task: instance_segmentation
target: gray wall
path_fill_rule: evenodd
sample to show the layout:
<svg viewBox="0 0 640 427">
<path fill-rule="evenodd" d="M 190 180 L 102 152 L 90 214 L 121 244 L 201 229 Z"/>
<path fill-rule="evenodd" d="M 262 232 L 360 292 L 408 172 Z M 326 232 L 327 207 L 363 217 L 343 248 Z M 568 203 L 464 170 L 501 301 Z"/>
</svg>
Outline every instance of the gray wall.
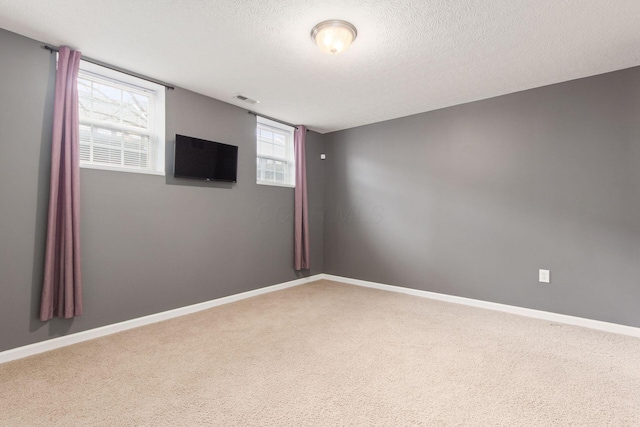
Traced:
<svg viewBox="0 0 640 427">
<path fill-rule="evenodd" d="M 304 274 L 327 273 L 640 326 L 640 156 L 640 68 L 635 68 L 325 135 L 308 133 L 307 154 L 312 247 L 312 270 Z M 41 49 L 40 43 L 0 29 L 0 64 L 0 326 L 0 351 L 62 335 L 298 278 L 292 269 L 293 189 L 255 185 L 255 118 L 239 108 L 184 90 L 167 91 L 167 177 L 82 169 L 82 234 L 85 292 L 85 316 L 72 320 L 37 321 L 48 197 L 49 152 L 55 66 L 54 57 Z M 240 146 L 239 182 L 232 186 L 171 178 L 172 145 L 175 132 Z M 537 268 L 551 269 L 552 285 L 537 284 Z M 320 162 L 319 153 L 327 151 L 328 159 Z"/>
<path fill-rule="evenodd" d="M 631 325 L 640 325 L 640 67 L 559 84 L 325 135 L 327 158 L 325 166 L 325 272 L 350 277 Z M 551 269 L 551 285 L 537 283 L 538 268 Z"/>
<path fill-rule="evenodd" d="M 255 117 L 237 107 L 181 89 L 167 92 L 167 177 L 83 169 L 81 175 L 82 238 L 85 315 L 73 320 L 57 320 L 42 324 L 37 318 L 41 287 L 48 192 L 51 121 L 56 58 L 42 49 L 40 43 L 0 29 L 0 50 L 4 58 L 0 65 L 0 255 L 0 351 L 59 336 L 298 278 L 293 268 L 293 189 L 256 185 L 255 180 Z M 238 183 L 233 185 L 172 179 L 172 150 L 175 132 L 239 146 Z M 322 136 L 309 131 L 307 139 L 309 202 L 311 209 L 312 269 L 303 275 L 323 272 L 322 221 L 323 176 L 321 160 Z"/>
</svg>

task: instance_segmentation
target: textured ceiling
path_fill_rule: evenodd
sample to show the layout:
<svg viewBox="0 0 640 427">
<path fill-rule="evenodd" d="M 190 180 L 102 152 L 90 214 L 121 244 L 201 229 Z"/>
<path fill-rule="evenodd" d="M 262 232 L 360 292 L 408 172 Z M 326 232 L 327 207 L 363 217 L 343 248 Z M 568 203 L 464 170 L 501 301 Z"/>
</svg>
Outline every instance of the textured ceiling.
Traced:
<svg viewBox="0 0 640 427">
<path fill-rule="evenodd" d="M 0 27 L 46 42 L 80 49 L 87 56 L 163 80 L 221 100 L 321 132 L 343 129 L 554 83 L 640 65 L 640 0 L 405 0 L 269 0 L 0 0 Z M 328 19 L 350 20 L 358 29 L 358 38 L 347 52 L 336 56 L 323 55 L 308 36 L 315 23 Z M 262 101 L 254 107 L 233 99 L 238 93 Z"/>
</svg>

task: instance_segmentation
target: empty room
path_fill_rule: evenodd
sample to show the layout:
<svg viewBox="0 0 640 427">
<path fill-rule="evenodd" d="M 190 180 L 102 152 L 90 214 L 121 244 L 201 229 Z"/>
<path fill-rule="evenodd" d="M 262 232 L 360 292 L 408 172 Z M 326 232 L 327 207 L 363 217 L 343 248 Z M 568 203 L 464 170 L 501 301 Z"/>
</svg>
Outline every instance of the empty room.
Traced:
<svg viewBox="0 0 640 427">
<path fill-rule="evenodd" d="M 0 426 L 640 426 L 640 5 L 639 1 L 465 0 L 274 0 L 0 1 Z"/>
</svg>

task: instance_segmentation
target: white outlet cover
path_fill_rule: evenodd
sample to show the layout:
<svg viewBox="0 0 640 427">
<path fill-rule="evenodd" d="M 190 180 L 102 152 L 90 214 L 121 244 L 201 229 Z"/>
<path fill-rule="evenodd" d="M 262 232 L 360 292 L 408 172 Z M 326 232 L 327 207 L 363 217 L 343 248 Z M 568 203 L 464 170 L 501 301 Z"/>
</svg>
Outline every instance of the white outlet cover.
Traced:
<svg viewBox="0 0 640 427">
<path fill-rule="evenodd" d="M 325 155 L 324 153 L 320 155 L 320 157 L 322 160 L 326 159 L 326 153 Z"/>
<path fill-rule="evenodd" d="M 539 270 L 539 282 L 542 283 L 550 283 L 550 270 L 540 269 Z"/>
</svg>

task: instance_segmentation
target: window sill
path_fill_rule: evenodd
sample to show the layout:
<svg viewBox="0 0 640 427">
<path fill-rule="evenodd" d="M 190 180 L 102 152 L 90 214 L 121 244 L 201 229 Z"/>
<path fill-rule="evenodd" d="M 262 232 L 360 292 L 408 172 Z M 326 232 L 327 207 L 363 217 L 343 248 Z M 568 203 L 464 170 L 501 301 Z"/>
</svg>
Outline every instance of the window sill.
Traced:
<svg viewBox="0 0 640 427">
<path fill-rule="evenodd" d="M 89 164 L 80 164 L 80 169 L 92 169 L 109 171 L 114 172 L 122 172 L 140 174 L 152 175 L 161 176 L 165 176 L 165 172 L 163 171 L 141 170 L 118 167 L 108 166 Z"/>
<path fill-rule="evenodd" d="M 263 181 L 257 181 L 257 184 L 260 185 L 271 186 L 289 188 L 295 188 L 295 185 L 289 184 L 283 184 L 271 182 Z"/>
</svg>

